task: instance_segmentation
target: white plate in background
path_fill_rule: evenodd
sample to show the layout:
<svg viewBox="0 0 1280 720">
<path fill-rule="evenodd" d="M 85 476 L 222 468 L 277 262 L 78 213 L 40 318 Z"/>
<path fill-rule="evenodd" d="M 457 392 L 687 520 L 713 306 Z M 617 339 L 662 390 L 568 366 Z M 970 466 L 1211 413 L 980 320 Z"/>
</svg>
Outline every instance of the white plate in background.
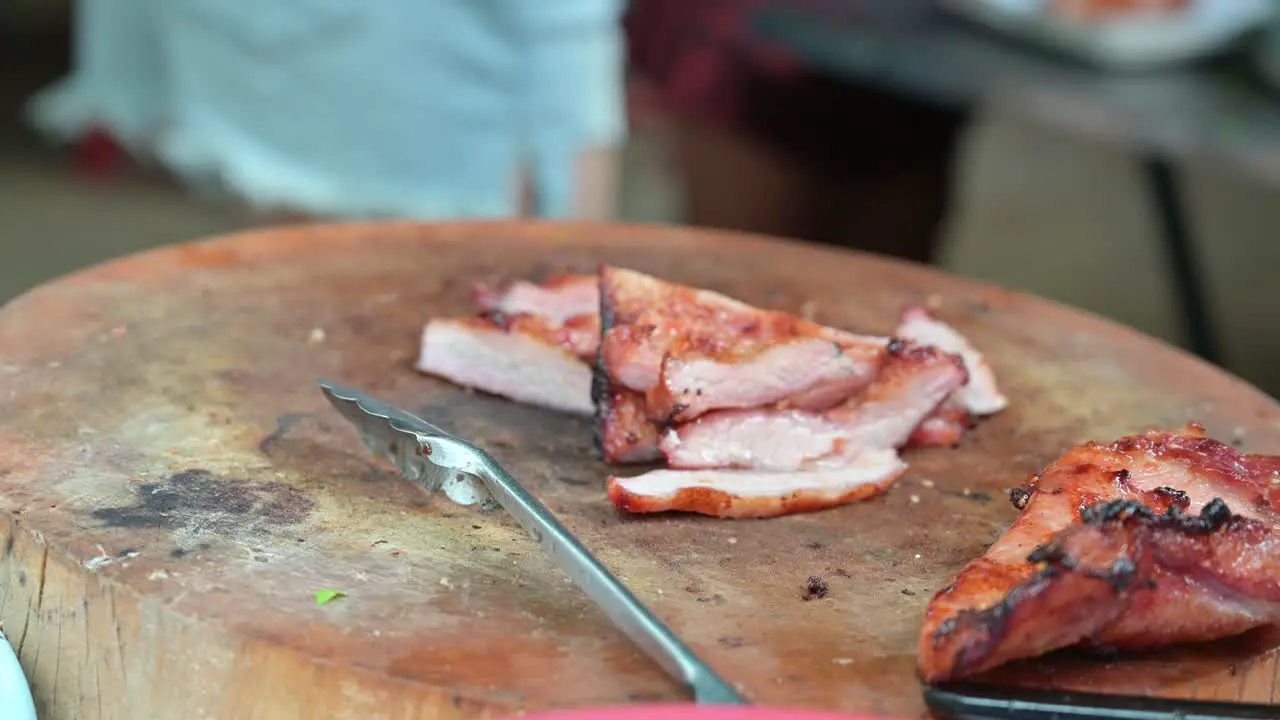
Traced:
<svg viewBox="0 0 1280 720">
<path fill-rule="evenodd" d="M 0 704 L 5 720 L 37 720 L 30 689 L 16 654 L 0 629 Z"/>
<path fill-rule="evenodd" d="M 1192 60 L 1217 51 L 1229 45 L 1245 33 L 1272 18 L 1276 11 L 1268 0 L 1194 0 L 1186 11 L 1126 17 L 1092 23 L 1072 22 L 1048 12 L 1046 0 L 941 0 L 944 7 L 971 20 L 1008 34 L 1052 48 L 1108 69 L 1135 70 Z"/>
</svg>

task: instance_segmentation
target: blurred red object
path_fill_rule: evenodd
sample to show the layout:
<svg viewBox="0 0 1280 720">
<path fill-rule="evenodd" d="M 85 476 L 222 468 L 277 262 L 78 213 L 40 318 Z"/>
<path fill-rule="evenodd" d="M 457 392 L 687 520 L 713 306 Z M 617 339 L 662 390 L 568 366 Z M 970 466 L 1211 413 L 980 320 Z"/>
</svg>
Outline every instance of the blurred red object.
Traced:
<svg viewBox="0 0 1280 720">
<path fill-rule="evenodd" d="M 111 179 L 119 174 L 126 160 L 126 154 L 107 130 L 95 127 L 83 136 L 76 145 L 74 159 L 76 169 L 82 177 L 98 181 Z"/>
<path fill-rule="evenodd" d="M 1051 11 L 1061 16 L 1075 20 L 1091 21 L 1108 20 L 1128 16 L 1144 14 L 1156 14 L 1190 10 L 1191 0 L 1055 0 L 1051 4 Z"/>
<path fill-rule="evenodd" d="M 676 704 L 654 704 L 613 707 L 578 709 L 522 716 L 522 720 L 679 720 L 687 718 L 695 720 L 890 720 L 868 716 L 849 715 L 818 711 L 750 706 Z"/>
</svg>

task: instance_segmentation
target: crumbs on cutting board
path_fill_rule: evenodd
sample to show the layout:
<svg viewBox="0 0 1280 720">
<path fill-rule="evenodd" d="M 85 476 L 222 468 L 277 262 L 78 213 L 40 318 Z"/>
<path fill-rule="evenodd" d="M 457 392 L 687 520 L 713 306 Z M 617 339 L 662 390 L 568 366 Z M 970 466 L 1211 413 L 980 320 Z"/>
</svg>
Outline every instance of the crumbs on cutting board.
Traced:
<svg viewBox="0 0 1280 720">
<path fill-rule="evenodd" d="M 827 581 L 821 577 L 817 576 L 810 576 L 805 585 L 805 592 L 802 596 L 802 599 L 807 600 L 818 599 L 826 597 L 829 592 L 829 585 Z"/>
</svg>

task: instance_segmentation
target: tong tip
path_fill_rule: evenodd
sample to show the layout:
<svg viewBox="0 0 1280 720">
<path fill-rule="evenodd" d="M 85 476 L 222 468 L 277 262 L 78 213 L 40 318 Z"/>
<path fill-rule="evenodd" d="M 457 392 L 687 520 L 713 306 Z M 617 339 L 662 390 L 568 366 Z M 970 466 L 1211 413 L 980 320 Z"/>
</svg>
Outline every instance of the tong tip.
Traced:
<svg viewBox="0 0 1280 720">
<path fill-rule="evenodd" d="M 402 430 L 452 438 L 451 434 L 413 414 L 372 397 L 358 390 L 340 385 L 324 378 L 319 378 L 317 383 L 328 400 L 337 409 L 358 425 L 362 424 L 357 417 L 351 416 L 348 411 L 352 406 L 366 418 L 374 418 L 388 422 Z"/>
</svg>

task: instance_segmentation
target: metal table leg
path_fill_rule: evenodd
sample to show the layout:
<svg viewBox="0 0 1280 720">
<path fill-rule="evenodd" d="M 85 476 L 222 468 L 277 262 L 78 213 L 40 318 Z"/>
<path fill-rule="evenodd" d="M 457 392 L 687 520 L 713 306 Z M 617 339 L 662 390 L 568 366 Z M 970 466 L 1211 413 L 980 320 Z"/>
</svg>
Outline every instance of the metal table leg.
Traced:
<svg viewBox="0 0 1280 720">
<path fill-rule="evenodd" d="M 1187 219 L 1174 169 L 1168 160 L 1154 155 L 1147 155 L 1142 158 L 1144 174 L 1156 211 L 1158 227 L 1174 285 L 1175 299 L 1182 316 L 1189 349 L 1207 361 L 1221 365 L 1223 358 L 1211 320 L 1204 283 L 1192 244 Z"/>
</svg>

